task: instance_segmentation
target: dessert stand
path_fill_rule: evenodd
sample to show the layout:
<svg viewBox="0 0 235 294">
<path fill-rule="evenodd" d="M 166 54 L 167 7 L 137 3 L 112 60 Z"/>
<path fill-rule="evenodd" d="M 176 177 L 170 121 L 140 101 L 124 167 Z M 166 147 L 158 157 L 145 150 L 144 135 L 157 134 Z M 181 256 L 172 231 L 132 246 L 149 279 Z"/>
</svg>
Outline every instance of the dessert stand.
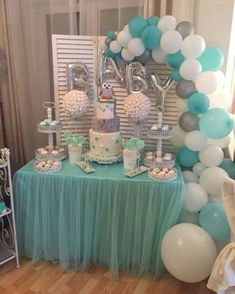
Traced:
<svg viewBox="0 0 235 294">
<path fill-rule="evenodd" d="M 159 181 L 172 181 L 176 179 L 177 175 L 177 170 L 172 168 L 175 166 L 175 156 L 170 153 L 163 153 L 162 146 L 162 141 L 169 139 L 172 137 L 173 130 L 171 126 L 167 125 L 163 125 L 163 121 L 164 103 L 166 94 L 169 89 L 173 84 L 170 74 L 167 78 L 163 83 L 160 81 L 159 77 L 152 74 L 150 77 L 153 87 L 158 94 L 160 98 L 156 100 L 157 116 L 157 124 L 153 125 L 148 131 L 147 136 L 152 139 L 157 139 L 157 144 L 156 157 L 154 152 L 146 152 L 144 159 L 144 165 L 150 168 L 148 172 L 149 177 L 154 180 Z"/>
<path fill-rule="evenodd" d="M 67 154 L 66 150 L 64 147 L 54 146 L 54 140 L 53 135 L 62 131 L 62 124 L 56 121 L 52 121 L 52 109 L 55 108 L 55 104 L 52 102 L 45 102 L 44 104 L 43 102 L 43 106 L 47 111 L 47 119 L 43 121 L 38 124 L 38 132 L 43 133 L 47 133 L 48 135 L 48 146 L 39 148 L 38 147 L 35 151 L 35 158 L 38 160 L 62 160 L 66 158 Z"/>
</svg>

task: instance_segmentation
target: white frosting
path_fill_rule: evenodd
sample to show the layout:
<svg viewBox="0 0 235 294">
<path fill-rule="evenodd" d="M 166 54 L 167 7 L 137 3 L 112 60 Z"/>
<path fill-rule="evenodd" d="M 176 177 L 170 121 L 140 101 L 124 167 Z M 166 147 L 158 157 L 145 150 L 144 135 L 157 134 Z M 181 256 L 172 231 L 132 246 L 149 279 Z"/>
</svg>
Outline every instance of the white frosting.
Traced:
<svg viewBox="0 0 235 294">
<path fill-rule="evenodd" d="M 99 156 L 110 157 L 115 156 L 121 154 L 121 137 L 120 132 L 108 133 L 102 133 L 96 132 L 91 129 L 89 130 L 90 142 L 90 151 L 92 155 Z"/>
<path fill-rule="evenodd" d="M 98 119 L 113 119 L 114 117 L 114 103 L 97 102 L 97 113 L 96 115 Z"/>
</svg>

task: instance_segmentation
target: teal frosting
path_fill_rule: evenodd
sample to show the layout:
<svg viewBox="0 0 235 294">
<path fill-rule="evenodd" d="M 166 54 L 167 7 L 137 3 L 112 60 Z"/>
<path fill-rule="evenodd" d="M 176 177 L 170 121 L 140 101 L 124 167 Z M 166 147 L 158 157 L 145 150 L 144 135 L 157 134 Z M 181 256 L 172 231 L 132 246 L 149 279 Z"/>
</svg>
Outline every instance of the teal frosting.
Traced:
<svg viewBox="0 0 235 294">
<path fill-rule="evenodd" d="M 144 141 L 134 137 L 133 137 L 129 140 L 124 140 L 122 141 L 122 145 L 124 149 L 140 149 L 144 148 L 145 144 Z"/>
<path fill-rule="evenodd" d="M 64 136 L 65 136 L 66 143 L 69 145 L 73 145 L 84 144 L 85 142 L 85 137 L 83 136 L 77 135 L 73 135 L 73 133 L 71 132 L 65 132 Z"/>
<path fill-rule="evenodd" d="M 149 272 L 158 275 L 165 272 L 161 258 L 161 240 L 169 228 L 176 224 L 183 202 L 182 196 L 184 185 L 181 172 L 178 165 L 178 176 L 176 180 L 170 183 L 163 183 L 155 182 L 148 178 L 147 172 L 134 178 L 127 178 L 123 172 L 123 164 L 105 166 L 92 163 L 96 173 L 88 174 L 84 173 L 81 169 L 65 160 L 61 171 L 50 175 L 38 174 L 33 169 L 33 161 L 28 164 L 16 173 L 14 179 L 18 241 L 20 254 L 32 259 L 33 261 L 46 260 L 60 263 L 65 268 L 72 267 L 78 269 L 82 269 L 91 264 L 97 263 L 110 268 L 114 276 L 118 275 L 119 271 L 127 270 L 136 274 L 142 274 Z"/>
</svg>

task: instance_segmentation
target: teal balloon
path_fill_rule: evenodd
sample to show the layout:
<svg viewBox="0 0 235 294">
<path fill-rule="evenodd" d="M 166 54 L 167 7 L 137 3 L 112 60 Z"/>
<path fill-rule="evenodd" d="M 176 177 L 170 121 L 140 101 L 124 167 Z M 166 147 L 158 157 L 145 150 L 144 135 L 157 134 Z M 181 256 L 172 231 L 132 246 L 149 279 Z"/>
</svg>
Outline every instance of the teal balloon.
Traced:
<svg viewBox="0 0 235 294">
<path fill-rule="evenodd" d="M 197 58 L 200 62 L 202 66 L 202 71 L 215 71 L 219 70 L 222 66 L 224 62 L 224 57 L 223 53 L 219 48 L 213 47 L 207 47 L 204 51 L 201 56 Z"/>
<path fill-rule="evenodd" d="M 225 170 L 228 174 L 230 178 L 235 179 L 235 162 L 234 162 L 230 159 L 224 159 L 222 163 L 219 167 L 220 167 Z"/>
<path fill-rule="evenodd" d="M 115 32 L 113 31 L 108 31 L 106 34 L 107 37 L 112 40 L 115 39 Z"/>
<path fill-rule="evenodd" d="M 106 48 L 105 51 L 105 56 L 111 58 L 112 58 L 116 55 L 108 48 Z"/>
<path fill-rule="evenodd" d="M 147 49 L 153 49 L 159 47 L 162 34 L 162 32 L 155 26 L 148 26 L 143 32 L 141 36 L 141 39 L 144 45 Z"/>
<path fill-rule="evenodd" d="M 232 131 L 233 127 L 233 121 L 230 117 L 228 112 L 221 108 L 212 108 L 202 115 L 199 122 L 199 127 L 202 133 L 204 133 L 208 138 L 215 139 L 220 139 L 225 137 Z"/>
<path fill-rule="evenodd" d="M 135 16 L 137 17 L 133 17 L 129 22 L 129 30 L 130 34 L 134 37 L 141 37 L 142 34 L 145 29 L 148 25 L 148 23 L 146 19 L 140 16 Z"/>
<path fill-rule="evenodd" d="M 179 69 L 174 69 L 172 72 L 172 79 L 176 82 L 178 82 L 182 80 L 183 79 L 181 75 L 180 74 Z"/>
<path fill-rule="evenodd" d="M 181 166 L 186 167 L 193 167 L 199 160 L 199 153 L 197 152 L 192 151 L 186 147 L 182 147 L 178 152 L 177 157 L 179 162 Z"/>
<path fill-rule="evenodd" d="M 210 105 L 210 101 L 208 97 L 205 94 L 201 93 L 195 93 L 188 98 L 187 103 L 188 108 L 192 113 L 197 114 L 205 113 L 208 109 Z"/>
<path fill-rule="evenodd" d="M 213 238 L 217 240 L 230 240 L 231 234 L 230 228 L 226 216 L 224 207 L 222 203 L 214 202 L 213 202 L 204 206 L 200 212 L 199 217 L 199 223 L 202 228 Z"/>
<path fill-rule="evenodd" d="M 153 26 L 157 26 L 158 23 L 160 19 L 160 17 L 156 16 L 152 16 L 148 18 L 147 21 L 149 25 Z"/>
<path fill-rule="evenodd" d="M 178 69 L 184 61 L 185 59 L 185 58 L 179 50 L 177 53 L 173 54 L 168 54 L 167 57 L 167 63 L 170 67 L 175 68 L 177 68 Z"/>
</svg>

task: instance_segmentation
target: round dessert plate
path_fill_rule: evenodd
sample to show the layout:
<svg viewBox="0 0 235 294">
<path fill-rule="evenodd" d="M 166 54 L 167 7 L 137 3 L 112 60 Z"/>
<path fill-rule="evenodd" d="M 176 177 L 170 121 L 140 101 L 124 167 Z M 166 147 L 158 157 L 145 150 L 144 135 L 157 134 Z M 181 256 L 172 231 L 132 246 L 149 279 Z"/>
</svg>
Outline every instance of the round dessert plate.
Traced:
<svg viewBox="0 0 235 294">
<path fill-rule="evenodd" d="M 38 132 L 43 133 L 52 133 L 61 132 L 62 130 L 62 124 L 50 125 L 40 125 L 40 122 L 38 125 Z"/>
<path fill-rule="evenodd" d="M 169 139 L 171 138 L 173 134 L 173 130 L 171 126 L 168 130 L 153 130 L 149 129 L 147 135 L 149 138 L 156 139 Z"/>
<path fill-rule="evenodd" d="M 56 147 L 54 146 L 52 151 L 50 150 L 46 147 L 37 148 L 35 151 L 35 158 L 38 160 L 62 160 L 66 158 L 67 156 L 67 152 L 66 148 L 62 147 Z"/>
<path fill-rule="evenodd" d="M 115 156 L 110 157 L 96 156 L 94 155 L 90 152 L 88 152 L 88 158 L 90 161 L 94 161 L 99 163 L 100 164 L 111 164 L 121 162 L 123 158 L 122 154 Z"/>
<path fill-rule="evenodd" d="M 171 176 L 166 177 L 165 179 L 163 178 L 159 178 L 157 177 L 152 173 L 153 169 L 149 169 L 148 171 L 148 175 L 151 180 L 159 182 L 169 182 L 174 181 L 177 177 L 177 170 L 174 168 L 172 168 L 170 169 L 174 171 L 174 174 Z"/>
<path fill-rule="evenodd" d="M 62 168 L 62 162 L 57 160 L 36 160 L 34 164 L 34 169 L 37 173 L 46 174 L 50 174 L 55 173 L 61 170 Z M 46 162 L 46 163 L 50 161 L 54 163 L 54 162 L 58 162 L 58 165 L 49 164 L 48 163 L 49 167 L 45 167 L 45 164 L 44 166 L 40 166 L 40 163 Z"/>
<path fill-rule="evenodd" d="M 156 160 L 149 160 L 145 158 L 144 161 L 144 165 L 151 168 L 157 167 L 160 168 L 171 168 L 175 166 L 175 157 L 171 160 L 164 160 L 166 161 L 162 160 L 161 162 L 156 162 Z"/>
</svg>

